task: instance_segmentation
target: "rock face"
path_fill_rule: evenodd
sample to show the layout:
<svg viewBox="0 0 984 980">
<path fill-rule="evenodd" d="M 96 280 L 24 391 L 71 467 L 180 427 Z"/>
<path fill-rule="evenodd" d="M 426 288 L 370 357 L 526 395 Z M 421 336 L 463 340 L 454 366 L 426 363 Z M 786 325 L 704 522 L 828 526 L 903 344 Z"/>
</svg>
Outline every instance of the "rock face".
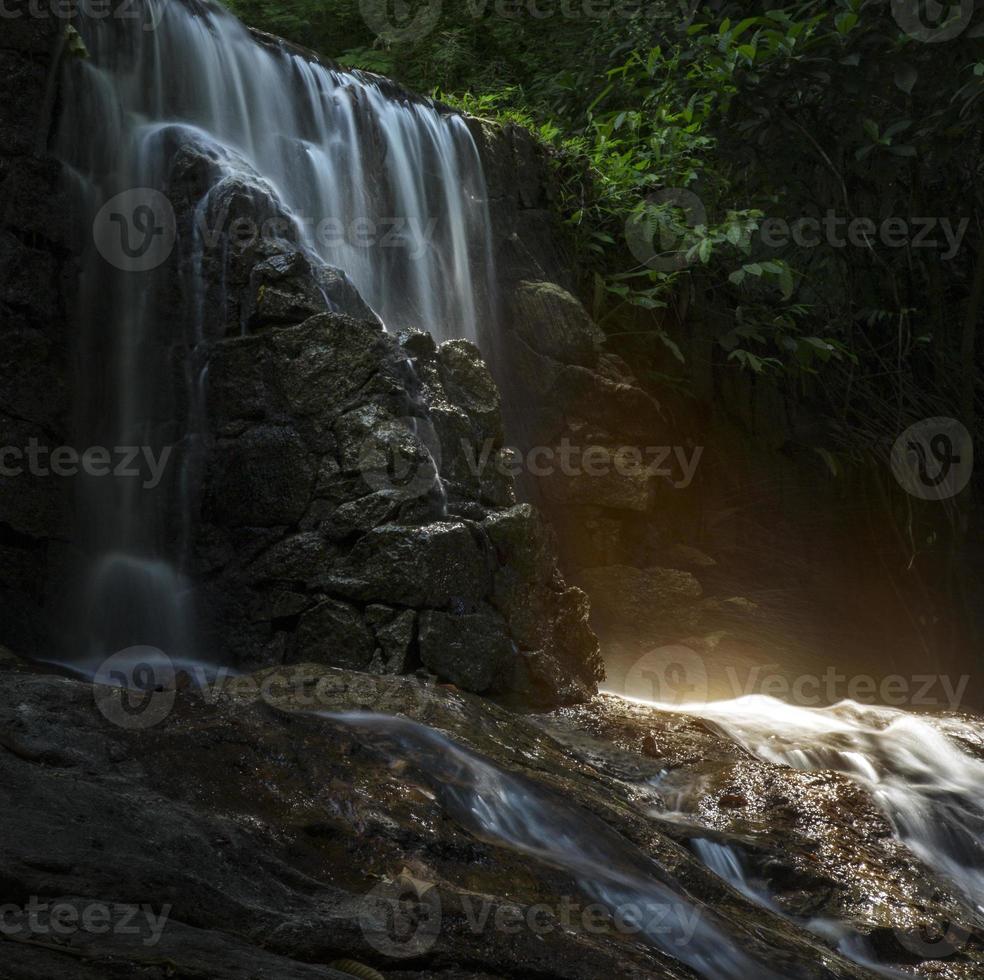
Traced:
<svg viewBox="0 0 984 980">
<path fill-rule="evenodd" d="M 361 669 L 428 670 L 470 691 L 544 700 L 582 698 L 601 678 L 597 644 L 588 628 L 584 595 L 564 585 L 535 511 L 516 505 L 509 480 L 495 467 L 479 470 L 474 463 L 483 452 L 495 457 L 503 445 L 497 393 L 475 347 L 460 340 L 436 348 L 425 335 L 412 335 L 402 345 L 373 321 L 324 312 L 295 325 L 273 326 L 215 343 L 208 374 L 209 464 L 202 484 L 197 575 L 205 582 L 203 607 L 211 612 L 209 645 L 243 667 L 309 661 Z"/>
<path fill-rule="evenodd" d="M 753 617 L 736 615 L 729 592 L 714 594 L 714 561 L 688 547 L 680 532 L 694 524 L 696 493 L 704 463 L 703 450 L 666 412 L 617 354 L 576 295 L 563 232 L 556 217 L 548 157 L 528 132 L 471 119 L 470 125 L 480 149 L 488 183 L 502 314 L 499 343 L 490 358 L 502 386 L 508 439 L 520 450 L 525 464 L 518 486 L 537 505 L 556 532 L 562 572 L 588 593 L 593 608 L 592 625 L 602 639 L 613 683 L 620 685 L 626 672 L 655 647 L 685 641 L 697 646 L 755 632 Z M 686 579 L 688 588 L 675 588 L 672 581 Z"/>
<path fill-rule="evenodd" d="M 584 596 L 561 579 L 547 535 L 532 507 L 518 506 L 504 461 L 499 393 L 476 349 L 464 341 L 436 347 L 426 334 L 390 337 L 347 278 L 302 247 L 290 216 L 262 176 L 191 128 L 175 124 L 155 132 L 179 239 L 154 301 L 181 321 L 159 338 L 161 375 L 146 382 L 167 390 L 168 426 L 191 433 L 177 448 L 171 495 L 193 509 L 183 549 L 198 587 L 202 654 L 247 668 L 310 661 L 378 672 L 427 672 L 471 690 L 541 704 L 579 700 L 594 691 L 603 671 Z M 4 394 L 0 398 L 0 443 L 16 447 L 65 445 L 72 407 L 67 316 L 75 289 L 66 176 L 44 155 L 57 86 L 49 84 L 63 52 L 64 23 L 24 16 L 0 40 L 0 68 L 12 94 L 2 110 L 0 256 Z M 27 475 L 0 483 L 0 639 L 30 655 L 51 652 L 63 572 L 70 557 L 72 480 Z"/>
<path fill-rule="evenodd" d="M 0 598 L 3 640 L 25 651 L 39 650 L 48 631 L 43 612 L 46 599 L 56 592 L 64 563 L 71 502 L 68 481 L 50 475 L 48 451 L 69 442 L 70 335 L 65 314 L 73 288 L 72 236 L 66 217 L 68 204 L 60 168 L 44 155 L 51 114 L 49 75 L 63 54 L 61 36 L 65 22 L 52 17 L 30 16 L 27 1 L 8 4 L 0 37 L 0 80 L 5 96 L 0 107 L 0 406 Z M 32 466 L 27 455 L 32 445 L 45 448 L 42 466 Z"/>
<path fill-rule="evenodd" d="M 227 679 L 208 692 L 168 687 L 149 696 L 33 672 L 9 660 L 0 662 L 0 849 L 3 902 L 23 911 L 5 914 L 4 975 L 12 980 L 201 977 L 223 980 L 340 977 L 330 964 L 352 959 L 394 978 L 481 978 L 527 976 L 581 980 L 613 977 L 697 980 L 673 918 L 651 939 L 607 913 L 577 865 L 542 859 L 500 837 L 523 823 L 501 822 L 499 836 L 479 832 L 455 793 L 476 790 L 490 815 L 515 803 L 535 822 L 538 805 L 571 828 L 571 854 L 586 854 L 601 841 L 636 872 L 651 866 L 654 895 L 667 883 L 703 925 L 718 929 L 717 953 L 736 949 L 776 975 L 814 980 L 872 980 L 876 976 L 791 919 L 836 918 L 850 936 L 877 942 L 885 963 L 921 968 L 916 975 L 972 980 L 981 968 L 980 936 L 967 935 L 958 951 L 912 953 L 895 940 L 954 915 L 959 902 L 939 880 L 896 845 L 870 801 L 839 776 L 822 779 L 759 763 L 690 718 L 632 708 L 607 699 L 538 720 L 522 719 L 483 700 L 404 677 L 379 677 L 310 665 Z M 695 840 L 740 845 L 779 891 L 781 910 L 765 910 L 711 873 L 695 858 Z M 68 905 L 77 912 L 56 935 L 32 932 L 25 915 L 33 895 L 49 909 Z M 666 793 L 684 792 L 690 820 L 665 820 L 656 777 L 669 767 L 673 777 Z M 447 769 L 463 751 L 479 761 L 487 783 Z M 785 818 L 755 824 L 768 799 L 785 797 Z M 109 921 L 131 927 L 107 930 L 80 913 L 104 908 Z M 415 721 L 446 732 L 453 742 L 419 727 L 412 743 L 400 728 Z M 366 711 L 403 717 L 377 727 Z M 495 793 L 497 778 L 524 796 Z M 845 805 L 857 819 L 843 821 Z"/>
<path fill-rule="evenodd" d="M 345 277 L 272 230 L 290 223 L 258 178 L 229 180 L 212 152 L 190 138 L 173 156 L 169 194 L 183 228 L 204 210 L 235 217 L 263 233 L 205 250 L 198 262 L 204 282 L 203 321 L 207 345 L 205 423 L 193 576 L 200 581 L 206 651 L 224 661 L 246 668 L 311 661 L 361 670 L 432 673 L 467 690 L 543 704 L 581 699 L 594 690 L 603 672 L 584 597 L 560 579 L 550 544 L 533 508 L 518 505 L 502 459 L 503 437 L 499 392 L 474 345 L 454 340 L 438 348 L 427 334 L 391 338 Z"/>
<path fill-rule="evenodd" d="M 280 202 L 271 186 L 239 156 L 206 140 L 197 131 L 175 125 L 157 136 L 161 152 L 170 162 L 166 193 L 178 217 L 178 233 L 184 246 L 177 273 L 196 275 L 204 284 L 206 294 L 199 300 L 207 315 L 203 320 L 204 333 L 211 339 L 271 326 L 294 324 L 326 310 L 372 321 L 377 318 L 344 274 L 328 266 L 301 246 L 295 221 Z"/>
</svg>

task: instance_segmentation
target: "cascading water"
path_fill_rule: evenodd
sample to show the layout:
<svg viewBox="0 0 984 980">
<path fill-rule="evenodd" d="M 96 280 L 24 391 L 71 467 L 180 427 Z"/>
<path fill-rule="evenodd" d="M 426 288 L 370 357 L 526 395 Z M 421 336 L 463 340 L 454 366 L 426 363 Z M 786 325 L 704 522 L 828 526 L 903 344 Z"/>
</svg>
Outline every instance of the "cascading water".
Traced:
<svg viewBox="0 0 984 980">
<path fill-rule="evenodd" d="M 980 795 L 984 780 L 984 760 L 960 748 L 984 745 L 984 733 L 979 726 L 950 717 L 917 716 L 900 710 L 846 701 L 828 708 L 801 708 L 762 695 L 729 701 L 681 705 L 652 704 L 653 708 L 703 719 L 760 760 L 808 772 L 837 771 L 861 785 L 889 819 L 899 840 L 927 866 L 948 879 L 967 903 L 967 922 L 948 924 L 957 942 L 984 914 L 984 801 Z M 695 840 L 693 849 L 707 867 L 758 904 L 776 911 L 777 907 L 764 887 L 749 881 L 737 850 L 709 840 Z M 879 964 L 863 939 L 834 921 L 816 920 L 802 925 L 835 943 L 843 954 L 882 976 L 895 978 L 909 975 Z"/>
<path fill-rule="evenodd" d="M 924 718 L 893 709 L 861 705 L 850 701 L 825 709 L 800 708 L 767 697 L 757 696 L 733 701 L 686 707 L 686 713 L 705 719 L 761 760 L 807 771 L 833 770 L 844 774 L 863 786 L 891 821 L 900 840 L 925 863 L 950 878 L 971 905 L 984 913 L 984 800 L 980 797 L 984 779 L 984 762 L 961 750 L 953 738 L 965 727 L 955 720 Z"/>
<path fill-rule="evenodd" d="M 112 18 L 81 15 L 77 25 L 89 57 L 69 59 L 63 76 L 61 120 L 53 149 L 76 180 L 79 226 L 88 230 L 114 201 L 123 201 L 108 226 L 124 259 L 139 254 L 140 236 L 156 247 L 171 230 L 176 258 L 153 268 L 108 259 L 95 234 L 84 241 L 78 310 L 77 440 L 85 446 L 143 446 L 156 459 L 175 446 L 166 479 L 150 490 L 142 480 L 87 479 L 78 494 L 81 587 L 68 620 L 77 632 L 66 639 L 70 658 L 97 662 L 109 652 L 136 645 L 152 645 L 179 656 L 194 656 L 194 593 L 185 575 L 198 470 L 202 464 L 209 323 L 204 302 L 205 250 L 228 248 L 229 216 L 212 205 L 224 187 L 236 186 L 290 220 L 287 236 L 315 261 L 342 271 L 389 329 L 423 328 L 440 340 L 464 336 L 491 351 L 493 295 L 489 224 L 484 175 L 474 140 L 464 119 L 401 93 L 372 76 L 335 70 L 256 36 L 212 0 L 140 0 Z M 165 192 L 174 160 L 190 146 L 214 168 L 212 187 L 202 187 L 191 228 L 170 224 L 148 192 Z"/>
<path fill-rule="evenodd" d="M 631 925 L 640 940 L 684 963 L 709 980 L 787 980 L 787 973 L 777 971 L 729 938 L 712 911 L 671 884 L 656 863 L 643 852 L 592 815 L 524 779 L 508 773 L 431 728 L 403 719 L 370 714 L 324 714 L 320 717 L 394 740 L 400 754 L 415 765 L 427 780 L 449 814 L 469 832 L 496 845 L 508 847 L 570 875 L 588 896 L 606 906 L 614 916 Z M 835 976 L 822 970 L 816 976 Z"/>
</svg>

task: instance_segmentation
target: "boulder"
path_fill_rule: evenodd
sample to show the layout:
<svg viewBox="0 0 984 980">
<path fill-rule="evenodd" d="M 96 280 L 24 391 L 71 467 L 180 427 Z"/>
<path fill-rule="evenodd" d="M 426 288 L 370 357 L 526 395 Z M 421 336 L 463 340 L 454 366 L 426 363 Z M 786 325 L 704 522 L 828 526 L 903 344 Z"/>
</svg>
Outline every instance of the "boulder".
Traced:
<svg viewBox="0 0 984 980">
<path fill-rule="evenodd" d="M 242 527 L 273 527 L 296 524 L 305 512 L 311 497 L 315 472 L 305 447 L 296 430 L 289 427 L 260 426 L 249 430 L 234 440 L 219 442 L 209 463 L 215 471 L 209 480 L 210 491 L 204 507 L 205 516 L 215 524 Z"/>
<path fill-rule="evenodd" d="M 375 647 L 374 638 L 362 614 L 355 606 L 330 599 L 325 599 L 301 617 L 291 648 L 288 663 L 318 663 L 356 670 L 364 670 L 369 666 Z"/>
<path fill-rule="evenodd" d="M 374 634 L 378 649 L 373 665 L 375 671 L 379 673 L 396 674 L 407 674 L 414 666 L 414 649 L 417 637 L 417 613 L 412 610 L 400 610 L 380 605 L 373 605 L 366 608 L 366 619 Z"/>
<path fill-rule="evenodd" d="M 364 602 L 391 602 L 410 607 L 445 608 L 450 606 L 471 607 L 490 591 L 490 576 L 479 538 L 469 526 L 462 522 L 440 522 L 419 527 L 391 525 L 375 528 L 363 537 L 329 576 L 330 588 L 338 594 Z"/>
<path fill-rule="evenodd" d="M 596 367 L 606 336 L 592 320 L 580 301 L 560 285 L 552 282 L 525 281 L 520 283 L 511 297 L 510 318 L 513 331 L 527 346 L 540 355 L 565 364 L 576 364 L 589 368 Z"/>
<path fill-rule="evenodd" d="M 505 619 L 489 609 L 474 614 L 456 615 L 428 610 L 421 613 L 419 631 L 420 656 L 423 664 L 439 676 L 448 680 L 462 689 L 477 694 L 508 692 L 513 684 L 513 674 L 518 654 L 517 648 L 510 636 Z"/>
</svg>

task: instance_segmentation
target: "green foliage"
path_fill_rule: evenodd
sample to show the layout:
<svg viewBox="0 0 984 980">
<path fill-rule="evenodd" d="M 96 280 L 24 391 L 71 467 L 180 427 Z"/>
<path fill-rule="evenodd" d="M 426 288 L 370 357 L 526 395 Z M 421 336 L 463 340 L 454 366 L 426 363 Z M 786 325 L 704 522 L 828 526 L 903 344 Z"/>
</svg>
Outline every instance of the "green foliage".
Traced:
<svg viewBox="0 0 984 980">
<path fill-rule="evenodd" d="M 974 332 L 980 318 L 982 262 L 981 111 L 984 77 L 979 21 L 946 44 L 927 43 L 903 31 L 886 0 L 705 1 L 688 20 L 675 0 L 643 4 L 629 17 L 626 4 L 612 3 L 609 16 L 533 18 L 521 4 L 515 16 L 503 16 L 494 3 L 446 4 L 434 32 L 412 41 L 391 44 L 373 36 L 353 0 L 233 0 L 243 18 L 360 68 L 384 73 L 473 114 L 530 127 L 550 150 L 583 296 L 617 348 L 651 361 L 651 374 L 683 381 L 694 356 L 754 374 L 815 379 L 842 431 L 870 427 L 870 418 L 917 410 L 927 415 L 974 409 Z M 954 256 L 907 239 L 895 244 L 877 232 L 885 222 L 914 215 L 970 221 Z M 824 221 L 829 213 L 842 222 L 867 222 L 854 241 L 785 239 L 777 245 L 765 235 L 770 222 Z M 694 350 L 691 321 L 697 316 L 714 349 Z M 706 215 L 679 207 L 680 192 L 696 195 Z"/>
</svg>

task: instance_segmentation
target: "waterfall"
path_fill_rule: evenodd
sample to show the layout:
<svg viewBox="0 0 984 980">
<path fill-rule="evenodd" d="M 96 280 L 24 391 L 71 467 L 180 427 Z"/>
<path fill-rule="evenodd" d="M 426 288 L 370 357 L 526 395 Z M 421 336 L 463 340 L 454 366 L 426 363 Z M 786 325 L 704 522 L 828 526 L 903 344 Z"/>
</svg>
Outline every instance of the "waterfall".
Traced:
<svg viewBox="0 0 984 980">
<path fill-rule="evenodd" d="M 66 641 L 74 658 L 96 660 L 131 645 L 153 645 L 179 656 L 194 656 L 194 598 L 187 572 L 199 474 L 205 457 L 207 344 L 228 329 L 209 314 L 207 267 L 223 267 L 235 217 L 227 205 L 238 194 L 254 202 L 256 215 L 287 216 L 277 230 L 332 281 L 355 289 L 388 329 L 425 328 L 439 341 L 463 336 L 489 349 L 493 292 L 489 220 L 484 174 L 475 141 L 464 119 L 373 76 L 334 69 L 249 30 L 213 0 L 139 0 L 110 18 L 81 14 L 77 25 L 89 57 L 68 59 L 63 73 L 60 118 L 52 149 L 74 181 L 78 227 L 84 229 L 77 315 L 76 439 L 84 446 L 144 447 L 157 458 L 173 447 L 166 478 L 150 489 L 144 480 L 84 479 L 77 495 L 78 570 Z M 166 194 L 175 182 L 191 200 L 173 201 Z M 338 308 L 323 288 L 324 309 Z M 183 165 L 183 183 L 173 177 Z"/>
</svg>

